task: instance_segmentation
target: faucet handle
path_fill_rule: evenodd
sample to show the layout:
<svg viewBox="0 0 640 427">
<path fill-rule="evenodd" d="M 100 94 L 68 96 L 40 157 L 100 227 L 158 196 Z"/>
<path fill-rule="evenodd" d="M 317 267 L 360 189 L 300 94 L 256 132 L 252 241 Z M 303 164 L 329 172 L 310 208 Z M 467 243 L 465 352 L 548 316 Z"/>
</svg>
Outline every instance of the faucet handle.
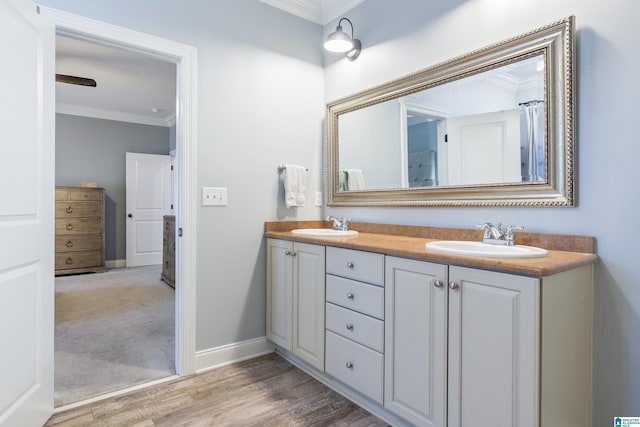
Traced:
<svg viewBox="0 0 640 427">
<path fill-rule="evenodd" d="M 505 235 L 505 239 L 508 243 L 508 245 L 514 245 L 514 237 L 513 232 L 516 231 L 524 231 L 524 227 L 519 225 L 510 225 L 506 227 Z"/>
<path fill-rule="evenodd" d="M 500 223 L 495 224 L 490 222 L 485 222 L 487 223 L 478 224 L 477 223 L 476 228 L 484 230 L 484 239 L 487 239 L 495 237 L 493 233 L 501 233 L 501 230 L 502 224 Z"/>
</svg>

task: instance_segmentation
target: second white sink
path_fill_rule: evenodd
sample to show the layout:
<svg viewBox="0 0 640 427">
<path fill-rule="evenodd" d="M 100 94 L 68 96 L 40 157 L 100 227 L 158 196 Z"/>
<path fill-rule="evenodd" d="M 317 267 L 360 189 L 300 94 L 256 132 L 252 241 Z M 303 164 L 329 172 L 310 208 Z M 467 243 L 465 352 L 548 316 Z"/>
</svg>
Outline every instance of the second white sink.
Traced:
<svg viewBox="0 0 640 427">
<path fill-rule="evenodd" d="M 546 249 L 523 245 L 509 246 L 495 245 L 472 241 L 435 241 L 426 243 L 425 247 L 430 250 L 445 253 L 458 255 L 484 257 L 503 258 L 530 258 L 543 257 L 548 254 Z"/>
<path fill-rule="evenodd" d="M 319 228 L 313 229 L 295 229 L 291 231 L 293 234 L 310 236 L 323 237 L 340 237 L 353 236 L 358 235 L 358 232 L 354 230 L 342 230 Z"/>
</svg>

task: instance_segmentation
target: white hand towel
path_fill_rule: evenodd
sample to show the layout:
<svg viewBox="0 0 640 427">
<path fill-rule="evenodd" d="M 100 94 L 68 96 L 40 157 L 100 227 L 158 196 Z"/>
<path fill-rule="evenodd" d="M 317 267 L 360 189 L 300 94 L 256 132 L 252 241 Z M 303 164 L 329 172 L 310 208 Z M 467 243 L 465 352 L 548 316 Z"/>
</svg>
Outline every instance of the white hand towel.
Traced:
<svg viewBox="0 0 640 427">
<path fill-rule="evenodd" d="M 348 190 L 361 190 L 365 189 L 363 170 L 359 169 L 347 169 L 347 186 Z"/>
<path fill-rule="evenodd" d="M 287 164 L 285 167 L 284 176 L 285 201 L 287 207 L 302 207 L 305 203 L 305 188 L 306 168 L 300 166 Z"/>
</svg>

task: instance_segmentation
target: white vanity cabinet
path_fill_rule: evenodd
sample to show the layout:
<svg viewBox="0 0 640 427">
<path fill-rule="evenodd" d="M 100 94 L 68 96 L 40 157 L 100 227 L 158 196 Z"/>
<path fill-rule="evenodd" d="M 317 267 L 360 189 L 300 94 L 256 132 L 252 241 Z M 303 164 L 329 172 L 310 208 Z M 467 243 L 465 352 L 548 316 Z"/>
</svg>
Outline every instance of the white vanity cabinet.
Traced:
<svg viewBox="0 0 640 427">
<path fill-rule="evenodd" d="M 387 256 L 385 291 L 385 408 L 414 425 L 459 427 L 492 426 L 541 427 L 562 425 L 591 426 L 591 306 L 592 266 L 585 266 L 554 275 L 538 278 Z"/>
<path fill-rule="evenodd" d="M 327 247 L 326 282 L 326 372 L 340 381 L 379 404 L 383 404 L 384 353 L 384 255 L 375 253 L 332 247 Z"/>
<path fill-rule="evenodd" d="M 442 427 L 446 425 L 447 373 L 447 265 L 386 256 L 385 305 L 385 370 L 384 407 L 416 426 L 427 426 Z"/>
<path fill-rule="evenodd" d="M 276 344 L 296 355 L 309 364 L 322 371 L 324 370 L 325 336 L 324 322 L 325 308 L 325 246 L 268 238 L 267 246 L 267 338 Z"/>
</svg>

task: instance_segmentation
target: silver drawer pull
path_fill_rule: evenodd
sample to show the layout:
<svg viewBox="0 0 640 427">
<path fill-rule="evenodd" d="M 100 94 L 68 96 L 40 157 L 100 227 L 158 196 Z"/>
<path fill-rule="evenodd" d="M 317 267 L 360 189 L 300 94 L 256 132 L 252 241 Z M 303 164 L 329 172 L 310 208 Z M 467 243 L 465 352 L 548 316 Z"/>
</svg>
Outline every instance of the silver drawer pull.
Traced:
<svg viewBox="0 0 640 427">
<path fill-rule="evenodd" d="M 291 255 L 291 251 L 288 251 L 288 249 L 285 253 L 286 256 L 290 256 Z"/>
<path fill-rule="evenodd" d="M 349 369 L 353 369 L 353 363 L 351 362 L 347 362 L 346 365 L 347 368 Z"/>
<path fill-rule="evenodd" d="M 451 281 L 449 284 L 449 288 L 453 290 L 457 289 L 459 287 L 458 283 L 454 282 L 456 281 Z"/>
<path fill-rule="evenodd" d="M 351 331 L 351 329 L 352 331 L 354 327 L 353 324 L 349 323 L 346 325 L 346 329 Z"/>
<path fill-rule="evenodd" d="M 354 294 L 350 292 L 349 291 L 346 295 L 347 298 L 352 300 L 354 298 Z"/>
<path fill-rule="evenodd" d="M 437 288 L 441 288 L 443 285 L 442 281 L 438 280 L 435 280 L 434 282 L 434 286 Z"/>
<path fill-rule="evenodd" d="M 74 228 L 73 225 L 74 224 L 68 223 L 66 226 L 66 230 L 70 231 Z"/>
<path fill-rule="evenodd" d="M 70 214 L 71 212 L 72 214 L 73 210 L 72 206 L 67 206 L 66 211 L 66 212 Z"/>
<path fill-rule="evenodd" d="M 353 269 L 354 267 L 354 263 L 352 262 L 347 262 L 347 266 L 349 269 Z"/>
<path fill-rule="evenodd" d="M 69 248 L 73 247 L 73 242 L 70 240 L 68 240 L 65 244 L 66 247 Z"/>
</svg>

